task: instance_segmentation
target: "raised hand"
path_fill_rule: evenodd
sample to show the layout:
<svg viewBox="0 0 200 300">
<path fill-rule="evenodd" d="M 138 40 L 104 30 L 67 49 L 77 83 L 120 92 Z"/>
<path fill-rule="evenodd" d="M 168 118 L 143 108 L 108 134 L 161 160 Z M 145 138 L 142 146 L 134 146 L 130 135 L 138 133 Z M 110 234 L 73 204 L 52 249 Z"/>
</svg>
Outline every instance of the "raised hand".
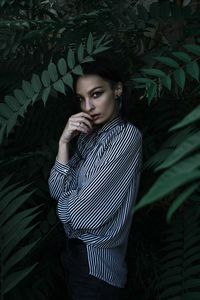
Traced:
<svg viewBox="0 0 200 300">
<path fill-rule="evenodd" d="M 68 143 L 76 136 L 81 132 L 85 133 L 89 133 L 92 129 L 93 119 L 90 115 L 84 112 L 81 112 L 74 115 L 73 115 L 69 118 L 67 123 L 64 129 L 60 138 L 60 142 L 63 143 Z"/>
</svg>

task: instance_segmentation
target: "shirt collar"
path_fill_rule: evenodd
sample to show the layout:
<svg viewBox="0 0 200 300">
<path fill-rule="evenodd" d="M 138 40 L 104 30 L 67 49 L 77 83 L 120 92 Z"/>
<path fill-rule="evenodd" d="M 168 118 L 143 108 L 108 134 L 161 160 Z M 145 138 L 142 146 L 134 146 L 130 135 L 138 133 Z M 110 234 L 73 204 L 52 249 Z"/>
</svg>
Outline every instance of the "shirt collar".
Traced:
<svg viewBox="0 0 200 300">
<path fill-rule="evenodd" d="M 93 132 L 97 134 L 97 135 L 101 135 L 100 134 L 111 130 L 118 125 L 122 124 L 123 122 L 122 120 L 119 116 L 115 118 L 102 126 L 101 127 L 97 126 L 95 127 Z"/>
</svg>

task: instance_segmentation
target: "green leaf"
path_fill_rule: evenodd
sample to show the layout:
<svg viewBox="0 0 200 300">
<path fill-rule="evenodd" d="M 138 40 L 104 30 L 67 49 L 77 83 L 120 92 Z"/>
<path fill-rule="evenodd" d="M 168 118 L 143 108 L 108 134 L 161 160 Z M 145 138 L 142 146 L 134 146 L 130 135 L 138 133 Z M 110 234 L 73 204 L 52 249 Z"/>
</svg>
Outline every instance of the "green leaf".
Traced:
<svg viewBox="0 0 200 300">
<path fill-rule="evenodd" d="M 169 90 L 171 90 L 171 78 L 168 74 L 168 76 L 162 77 L 161 80 L 162 85 L 168 89 Z"/>
<path fill-rule="evenodd" d="M 42 95 L 42 99 L 45 105 L 47 101 L 51 90 L 51 87 L 48 87 L 44 89 Z"/>
<path fill-rule="evenodd" d="M 71 74 L 69 73 L 67 73 L 62 79 L 65 84 L 68 85 L 73 91 L 73 78 Z"/>
<path fill-rule="evenodd" d="M 100 46 L 100 47 L 94 50 L 93 53 L 93 54 L 97 54 L 103 52 L 104 52 L 112 47 L 104 46 Z"/>
<path fill-rule="evenodd" d="M 148 75 L 159 77 L 165 77 L 166 75 L 164 72 L 158 69 L 152 68 L 147 69 L 143 68 L 141 71 Z"/>
<path fill-rule="evenodd" d="M 50 79 L 49 74 L 46 70 L 44 71 L 43 72 L 41 78 L 42 82 L 44 86 L 45 87 L 49 87 L 50 83 Z"/>
<path fill-rule="evenodd" d="M 38 93 L 39 93 L 42 87 L 41 81 L 39 76 L 35 74 L 33 74 L 31 81 L 32 86 L 35 92 Z"/>
<path fill-rule="evenodd" d="M 31 191 L 31 192 L 21 195 L 16 198 L 15 197 L 15 201 L 13 201 L 4 209 L 4 213 L 3 214 L 0 218 L 0 224 L 2 225 L 7 219 L 11 217 L 14 212 L 25 202 L 26 202 L 26 200 L 30 198 L 30 197 L 34 192 L 35 191 Z"/>
<path fill-rule="evenodd" d="M 22 90 L 18 89 L 15 89 L 13 93 L 14 93 L 14 95 L 21 105 L 24 105 L 27 101 L 26 95 L 25 94 Z"/>
<path fill-rule="evenodd" d="M 0 145 L 2 143 L 6 130 L 6 124 L 3 124 L 0 129 Z"/>
<path fill-rule="evenodd" d="M 162 56 L 163 57 L 155 57 L 154 59 L 170 67 L 174 68 L 178 68 L 179 66 L 179 65 L 176 61 L 171 58 Z"/>
<path fill-rule="evenodd" d="M 32 98 L 34 95 L 34 91 L 30 83 L 30 82 L 23 80 L 22 83 L 22 88 L 24 92 L 27 97 Z"/>
<path fill-rule="evenodd" d="M 28 245 L 24 246 L 18 250 L 10 257 L 8 259 L 4 264 L 3 268 L 2 269 L 3 276 L 5 276 L 11 268 L 23 259 L 34 247 L 38 241 L 36 241 Z"/>
<path fill-rule="evenodd" d="M 200 284 L 200 279 L 198 278 L 191 278 L 193 279 L 189 279 L 184 282 L 184 285 L 187 290 L 190 289 L 199 288 Z M 200 293 L 199 291 L 199 295 L 200 297 Z"/>
<path fill-rule="evenodd" d="M 198 81 L 199 81 L 199 67 L 197 62 L 195 61 L 192 62 L 186 65 L 186 71 L 190 76 Z"/>
<path fill-rule="evenodd" d="M 82 62 L 83 63 L 90 62 L 94 61 L 94 58 L 90 56 L 88 56 L 84 58 Z"/>
<path fill-rule="evenodd" d="M 13 216 L 6 222 L 4 224 L 1 229 L 4 236 L 6 236 L 5 235 L 10 237 L 11 234 L 14 228 L 16 228 L 17 225 L 18 227 L 18 223 L 21 223 L 23 219 L 24 220 L 28 220 L 27 221 L 26 225 L 23 226 L 26 227 L 30 224 L 34 218 L 40 214 L 40 211 L 35 213 L 36 209 L 37 211 L 39 207 L 41 207 L 41 205 L 39 206 L 24 210 L 19 212 Z M 3 244 L 2 246 L 4 247 Z M 33 216 L 33 219 L 32 218 Z"/>
<path fill-rule="evenodd" d="M 172 52 L 173 55 L 182 61 L 186 63 L 190 62 L 192 59 L 187 53 L 181 52 Z"/>
<path fill-rule="evenodd" d="M 199 120 L 200 118 L 200 106 L 199 104 L 196 108 L 187 115 L 178 123 L 169 129 L 169 133 L 170 132 L 174 130 L 182 128 L 195 122 Z"/>
<path fill-rule="evenodd" d="M 19 110 L 18 109 L 20 108 L 20 105 L 18 101 L 12 96 L 5 96 L 5 102 L 11 109 L 11 110 L 15 112 Z"/>
<path fill-rule="evenodd" d="M 0 188 L 1 194 L 0 195 L 2 195 L 2 190 L 9 181 L 13 175 L 10 175 L 6 177 L 0 181 Z M 1 208 L 2 210 L 2 207 Z"/>
<path fill-rule="evenodd" d="M 181 287 L 182 286 L 178 283 L 174 284 L 174 285 L 167 287 L 169 288 L 165 289 L 161 292 L 160 293 L 160 299 L 168 299 L 172 300 L 173 298 L 173 296 L 177 295 L 175 294 L 180 294 L 182 290 Z M 181 259 L 177 259 L 177 264 L 180 264 L 181 263 Z M 173 267 L 176 263 L 176 259 L 172 264 Z"/>
<path fill-rule="evenodd" d="M 87 49 L 88 54 L 91 54 L 93 49 L 94 43 L 92 34 L 90 31 L 87 41 L 87 47 L 86 45 Z"/>
<path fill-rule="evenodd" d="M 56 65 L 54 63 L 50 63 L 48 66 L 48 70 L 49 76 L 53 83 L 54 82 L 58 80 L 58 75 Z"/>
<path fill-rule="evenodd" d="M 198 56 L 200 56 L 200 46 L 193 44 L 189 44 L 187 45 L 182 46 L 187 50 L 187 51 L 192 53 Z"/>
<path fill-rule="evenodd" d="M 192 194 L 199 186 L 199 185 L 200 184 L 196 183 L 194 184 L 188 188 L 177 197 L 173 202 L 169 208 L 167 212 L 167 217 L 166 215 L 167 221 L 168 222 L 170 222 L 172 218 L 172 217 L 176 211 Z"/>
<path fill-rule="evenodd" d="M 186 80 L 185 75 L 185 73 L 183 69 L 181 68 L 179 68 L 175 70 L 174 73 L 174 77 L 176 82 L 181 89 L 183 91 L 185 84 L 185 78 Z"/>
<path fill-rule="evenodd" d="M 200 146 L 200 131 L 197 132 L 189 136 L 188 138 L 178 145 L 178 146 L 172 153 L 172 154 L 167 157 L 167 159 L 156 168 L 156 171 L 160 170 L 164 168 L 168 168 L 174 164 L 182 158 L 190 153 Z"/>
<path fill-rule="evenodd" d="M 65 95 L 66 94 L 65 91 L 65 86 L 62 80 L 61 79 L 57 81 L 53 84 L 53 88 L 57 91 Z"/>
<path fill-rule="evenodd" d="M 153 99 L 156 95 L 157 89 L 157 85 L 155 83 L 151 83 L 146 85 L 147 87 L 147 94 L 148 104 L 150 104 Z"/>
<path fill-rule="evenodd" d="M 64 58 L 60 58 L 57 64 L 58 70 L 61 75 L 65 75 L 67 72 L 67 66 L 66 62 Z"/>
<path fill-rule="evenodd" d="M 105 33 L 97 42 L 96 44 L 96 48 L 98 48 L 104 39 L 105 39 L 106 35 Z"/>
<path fill-rule="evenodd" d="M 8 105 L 4 103 L 0 103 L 0 115 L 1 115 L 7 119 L 8 119 L 12 116 L 13 112 Z"/>
<path fill-rule="evenodd" d="M 79 65 L 77 65 L 72 71 L 74 74 L 79 75 L 83 75 L 83 71 L 81 66 Z"/>
<path fill-rule="evenodd" d="M 7 119 L 0 115 L 0 124 L 5 124 L 6 121 L 7 123 Z"/>
<path fill-rule="evenodd" d="M 22 242 L 25 237 L 29 235 L 30 237 L 30 234 L 33 230 L 35 228 L 39 225 L 37 224 L 35 224 L 26 228 L 23 226 L 21 226 L 21 222 L 19 225 L 18 223 L 19 229 L 16 236 L 16 232 L 12 233 L 11 232 L 11 236 L 6 237 L 6 241 L 4 243 L 4 248 L 2 254 L 2 259 L 5 260 L 9 257 L 11 253 L 15 250 L 17 245 Z M 30 220 L 32 216 L 30 216 L 29 218 Z M 24 221 L 23 219 L 22 222 Z M 30 224 L 30 221 L 29 222 Z"/>
<path fill-rule="evenodd" d="M 84 55 L 84 47 L 82 43 L 79 45 L 77 56 L 78 54 L 78 61 L 81 63 L 83 59 Z"/>
<path fill-rule="evenodd" d="M 199 164 L 200 164 L 200 155 L 198 154 L 177 164 L 166 171 L 160 176 L 150 189 L 144 196 L 136 206 L 135 211 L 144 206 L 154 203 L 167 195 L 181 186 L 185 184 L 200 178 L 200 171 L 196 170 L 197 169 Z M 199 163 L 198 161 L 199 158 Z"/>
<path fill-rule="evenodd" d="M 73 69 L 75 64 L 75 58 L 74 53 L 70 48 L 68 51 L 67 58 L 67 62 L 70 69 Z"/>
<path fill-rule="evenodd" d="M 13 129 L 17 122 L 17 114 L 14 113 L 9 119 L 7 125 L 6 134 L 8 135 L 12 129 Z"/>
<path fill-rule="evenodd" d="M 151 83 L 154 81 L 152 79 L 146 78 L 131 78 L 131 80 L 136 82 L 139 83 Z"/>
<path fill-rule="evenodd" d="M 30 267 L 24 269 L 10 274 L 11 275 L 6 276 L 3 282 L 2 287 L 2 294 L 4 295 L 8 292 L 12 290 L 16 285 L 26 277 L 28 276 L 31 271 L 35 268 L 37 264 L 35 264 Z"/>
</svg>

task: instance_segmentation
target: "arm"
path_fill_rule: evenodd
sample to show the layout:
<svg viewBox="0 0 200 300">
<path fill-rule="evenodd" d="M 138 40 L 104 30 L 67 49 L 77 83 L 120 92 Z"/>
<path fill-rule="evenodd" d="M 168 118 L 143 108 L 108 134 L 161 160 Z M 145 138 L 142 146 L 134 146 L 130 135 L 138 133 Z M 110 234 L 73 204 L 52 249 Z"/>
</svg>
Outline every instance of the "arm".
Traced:
<svg viewBox="0 0 200 300">
<path fill-rule="evenodd" d="M 142 147 L 141 135 L 137 129 L 131 127 L 128 131 L 122 132 L 115 140 L 109 148 L 106 154 L 106 158 L 102 163 L 94 177 L 90 179 L 84 187 L 79 190 L 75 189 L 69 190 L 61 194 L 58 206 L 58 213 L 62 221 L 70 224 L 75 229 L 90 229 L 97 228 L 107 222 L 116 212 L 119 208 L 134 177 L 140 175 L 141 153 L 141 145 Z"/>
<path fill-rule="evenodd" d="M 50 176 L 48 181 L 50 193 L 53 198 L 57 200 L 61 197 L 60 196 L 66 189 L 75 188 L 76 180 L 76 175 L 74 169 L 77 163 L 80 158 L 76 152 L 73 157 L 69 161 L 69 144 L 72 138 L 74 138 L 77 134 L 84 133 L 88 133 L 92 126 L 90 122 L 91 118 L 88 114 L 81 112 L 70 117 L 64 129 L 60 138 L 59 143 L 57 158 L 55 163 L 51 171 Z M 79 138 L 78 145 L 81 143 Z"/>
<path fill-rule="evenodd" d="M 77 162 L 78 162 L 80 158 L 77 153 L 76 151 L 75 153 L 72 157 L 66 164 L 62 163 L 57 160 L 55 162 L 54 166 L 52 167 L 50 175 L 48 181 L 49 189 L 51 197 L 57 200 L 59 200 L 60 196 L 64 193 L 65 190 L 74 189 L 76 188 L 76 174 L 74 170 Z"/>
</svg>

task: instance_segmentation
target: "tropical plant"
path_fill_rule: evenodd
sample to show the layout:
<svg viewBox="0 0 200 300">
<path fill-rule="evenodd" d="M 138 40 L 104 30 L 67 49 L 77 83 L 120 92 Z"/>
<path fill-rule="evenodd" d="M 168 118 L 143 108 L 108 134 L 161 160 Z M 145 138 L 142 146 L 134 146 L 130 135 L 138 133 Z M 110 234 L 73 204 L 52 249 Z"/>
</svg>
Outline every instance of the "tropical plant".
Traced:
<svg viewBox="0 0 200 300">
<path fill-rule="evenodd" d="M 34 191 L 31 191 L 24 193 L 24 190 L 27 189 L 28 185 L 8 184 L 10 177 L 6 177 L 4 180 L 0 181 L 0 197 L 1 215 L 0 220 L 1 232 L 0 230 L 1 244 L 0 248 L 1 250 L 1 299 L 4 299 L 5 294 L 15 287 L 18 283 L 32 271 L 37 264 L 36 263 L 26 268 L 26 263 L 24 262 L 22 268 L 17 265 L 31 252 L 36 245 L 38 241 L 31 241 L 31 237 L 27 238 L 27 237 L 37 225 L 35 219 L 39 213 L 38 210 L 39 206 L 24 209 L 19 211 L 19 208 L 25 204 L 30 198 Z M 26 244 L 23 246 L 23 242 L 26 237 Z M 30 224 L 34 221 L 35 224 Z"/>
<path fill-rule="evenodd" d="M 98 8 L 88 1 L 81 2 L 80 13 L 77 6 L 72 8 L 66 4 L 64 12 L 62 1 L 31 1 L 1 0 L 0 5 L 1 9 L 0 34 L 0 80 L 1 97 L 0 110 L 0 136 L 1 144 L 0 155 L 1 177 L 0 184 L 1 218 L 1 259 L 2 299 L 20 300 L 24 298 L 38 300 L 64 299 L 65 285 L 59 258 L 59 254 L 64 242 L 64 234 L 56 216 L 54 202 L 50 200 L 47 184 L 47 179 L 56 154 L 58 138 L 68 116 L 77 108 L 72 99 L 73 76 L 82 73 L 81 64 L 86 61 L 92 61 L 96 56 L 105 51 L 112 55 L 124 75 L 127 85 L 133 89 L 133 95 L 139 94 L 137 101 L 129 100 L 129 115 L 132 122 L 139 125 L 143 134 L 144 146 L 144 159 L 138 203 L 135 208 L 134 220 L 138 233 L 134 232 L 129 244 L 129 284 L 125 289 L 124 299 L 132 299 L 135 290 L 140 299 L 194 299 L 198 298 L 198 259 L 193 266 L 192 258 L 196 255 L 199 230 L 197 217 L 192 221 L 192 212 L 189 203 L 199 196 L 199 112 L 199 69 L 200 49 L 198 36 L 199 32 L 199 12 L 192 4 L 183 6 L 180 1 L 154 1 L 148 8 L 135 1 L 99 1 Z M 165 218 L 171 223 L 166 244 L 162 245 L 160 239 L 166 230 Z M 7 242 L 12 244 L 12 251 L 6 254 L 4 249 Z M 176 283 L 187 282 L 187 288 L 179 288 Z M 196 216 L 200 213 L 199 206 L 195 204 Z M 18 244 L 11 243 L 11 236 L 15 240 L 19 240 Z M 21 224 L 15 232 L 11 227 Z M 188 236 L 184 235 L 186 224 L 188 228 Z M 182 272 L 187 264 L 187 273 Z M 152 275 L 152 280 L 148 279 L 148 274 Z M 8 174 L 13 174 L 9 180 Z M 25 234 L 31 229 L 31 234 Z M 177 266 L 180 270 L 175 273 Z"/>
</svg>

